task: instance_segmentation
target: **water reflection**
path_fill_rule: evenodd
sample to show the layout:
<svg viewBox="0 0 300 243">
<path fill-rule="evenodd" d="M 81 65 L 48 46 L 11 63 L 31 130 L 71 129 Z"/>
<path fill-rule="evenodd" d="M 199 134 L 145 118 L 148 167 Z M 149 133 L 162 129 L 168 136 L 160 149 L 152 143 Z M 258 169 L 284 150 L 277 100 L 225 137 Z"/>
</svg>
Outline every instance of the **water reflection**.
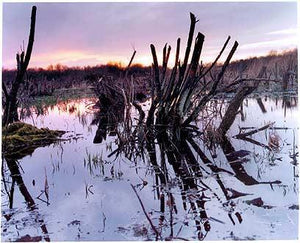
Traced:
<svg viewBox="0 0 300 243">
<path fill-rule="evenodd" d="M 5 167 L 7 166 L 9 174 L 10 172 L 11 181 L 7 180 L 3 177 L 2 181 L 7 195 L 9 199 L 9 209 L 13 209 L 14 196 L 15 186 L 17 186 L 27 205 L 29 212 L 33 212 L 33 218 L 35 223 L 40 226 L 43 236 L 44 240 L 49 242 L 50 240 L 46 224 L 39 214 L 37 206 L 33 198 L 29 192 L 23 180 L 17 161 L 13 159 L 3 159 L 2 168 L 2 175 L 5 176 Z M 13 211 L 12 213 L 5 214 L 3 215 L 7 221 L 8 225 L 10 220 L 13 215 Z M 10 189 L 8 189 L 9 185 L 7 184 L 11 184 Z M 21 238 L 21 241 L 24 241 L 24 238 Z M 29 235 L 29 242 L 31 238 Z M 40 241 L 42 238 L 40 236 Z"/>
<path fill-rule="evenodd" d="M 155 145 L 147 145 L 148 152 L 150 156 L 150 161 L 155 172 L 156 180 L 157 197 L 159 201 L 161 215 L 159 219 L 159 227 L 165 223 L 165 215 L 169 213 L 169 219 L 170 225 L 166 225 L 170 233 L 162 239 L 175 239 L 179 235 L 174 236 L 173 224 L 178 224 L 173 218 L 173 211 L 177 214 L 176 205 L 169 187 L 170 181 L 170 174 L 175 173 L 177 184 L 180 190 L 181 197 L 184 210 L 192 215 L 197 232 L 198 240 L 203 240 L 211 229 L 211 221 L 224 222 L 208 215 L 205 206 L 207 202 L 212 200 L 212 198 L 216 198 L 227 213 L 228 217 L 234 226 L 237 223 L 241 224 L 243 220 L 241 213 L 236 209 L 236 203 L 233 199 L 245 196 L 250 194 L 237 191 L 236 189 L 230 188 L 225 185 L 224 175 L 234 176 L 245 185 L 271 184 L 269 185 L 281 184 L 279 180 L 268 182 L 259 182 L 247 173 L 242 164 L 248 160 L 241 160 L 251 152 L 244 150 L 235 151 L 231 143 L 226 139 L 221 147 L 233 172 L 215 165 L 200 148 L 191 135 L 185 131 L 181 131 L 181 138 L 171 139 L 166 132 L 162 131 L 157 139 L 160 150 L 154 153 Z M 212 188 L 204 182 L 205 176 L 214 179 L 219 186 L 222 195 L 218 195 L 218 190 Z M 156 154 L 160 154 L 160 163 L 158 163 Z M 196 158 L 195 153 L 199 156 L 200 160 Z M 155 141 L 148 139 L 147 143 Z M 166 212 L 166 207 L 169 207 L 169 212 Z M 161 228 L 159 232 L 163 232 Z"/>
<path fill-rule="evenodd" d="M 217 198 L 224 210 L 228 212 L 228 217 L 233 225 L 237 223 L 241 224 L 243 220 L 240 212 L 235 210 L 237 202 L 233 200 L 241 197 L 253 195 L 237 189 L 226 187 L 226 181 L 230 175 L 234 177 L 246 186 L 251 186 L 263 184 L 268 185 L 274 190 L 274 186 L 285 187 L 279 179 L 271 180 L 259 181 L 249 174 L 242 164 L 252 161 L 249 157 L 253 152 L 241 149 L 237 151 L 227 137 L 223 137 L 219 150 L 225 157 L 229 166 L 230 170 L 217 166 L 214 160 L 218 155 L 215 155 L 210 159 L 200 147 L 201 142 L 197 143 L 196 138 L 202 138 L 193 134 L 194 131 L 183 129 L 175 134 L 167 129 L 157 127 L 155 130 L 147 130 L 144 136 L 146 140 L 140 141 L 134 137 L 125 137 L 126 143 L 131 146 L 128 154 L 128 148 L 124 149 L 121 145 L 114 151 L 122 152 L 128 158 L 132 160 L 131 155 L 133 150 L 136 155 L 136 147 L 143 147 L 143 143 L 149 156 L 149 161 L 155 173 L 155 186 L 160 208 L 160 215 L 158 224 L 159 230 L 156 229 L 152 222 L 145 213 L 156 235 L 155 239 L 169 239 L 167 240 L 177 239 L 178 235 L 174 238 L 173 224 L 177 224 L 173 219 L 173 209 L 176 213 L 176 206 L 169 185 L 171 178 L 168 176 L 174 172 L 179 187 L 184 210 L 192 213 L 197 231 L 197 236 L 199 240 L 204 240 L 211 228 L 211 221 L 223 222 L 222 221 L 208 216 L 205 205 L 214 198 Z M 269 156 L 274 157 L 274 153 L 279 152 L 279 136 L 273 131 L 269 132 L 266 138 L 268 145 L 264 144 L 246 136 L 242 137 L 245 142 L 257 145 L 269 151 Z M 248 204 L 267 209 L 273 208 L 273 206 L 265 205 L 261 197 L 250 200 L 244 201 Z M 212 188 L 203 181 L 207 177 L 214 179 L 223 195 L 218 195 L 218 190 Z M 256 98 L 257 104 L 263 114 L 268 112 L 261 98 Z M 166 197 L 168 197 L 169 207 L 169 220 L 165 221 L 166 211 Z M 213 109 L 221 110 L 223 103 L 213 102 Z M 162 236 L 167 230 L 162 230 L 162 225 L 169 221 L 170 224 L 164 226 L 171 232 L 166 236 Z M 207 145 L 203 139 L 202 147 L 208 151 L 212 148 L 211 143 Z M 254 134 L 261 130 L 269 129 L 269 124 L 267 126 L 249 133 Z M 292 108 L 286 105 L 284 108 L 284 117 L 286 117 L 286 108 Z M 245 121 L 245 115 L 242 115 L 240 120 Z M 286 95 L 282 102 L 287 103 Z M 217 153 L 214 151 L 210 151 L 210 155 Z M 137 194 L 143 208 L 142 200 Z M 297 146 L 293 144 L 293 150 Z M 135 134 L 135 130 L 130 134 Z"/>
<path fill-rule="evenodd" d="M 115 136 L 116 134 L 118 124 L 122 122 L 124 118 L 124 110 L 119 108 L 118 109 L 110 110 L 101 110 L 95 113 L 95 115 L 92 124 L 94 125 L 98 125 L 98 126 L 93 142 L 96 143 L 102 143 L 102 141 L 106 140 L 107 136 L 107 134 L 110 136 Z"/>
<path fill-rule="evenodd" d="M 30 227 L 36 222 L 41 236 L 46 240 L 47 234 L 51 240 L 154 240 L 157 236 L 151 227 L 130 184 L 134 186 L 153 224 L 163 239 L 167 240 L 186 239 L 199 240 L 244 239 L 293 239 L 297 236 L 298 214 L 298 151 L 297 143 L 298 135 L 295 120 L 297 103 L 293 97 L 287 98 L 291 105 L 282 106 L 284 98 L 262 97 L 261 102 L 267 112 L 262 111 L 256 98 L 247 99 L 231 131 L 231 135 L 261 127 L 272 121 L 277 121 L 275 125 L 244 140 L 231 138 L 213 149 L 200 134 L 183 131 L 177 137 L 163 130 L 154 131 L 158 136 L 145 132 L 139 121 L 137 112 L 132 107 L 133 136 L 129 138 L 122 123 L 124 121 L 123 110 L 112 116 L 95 108 L 96 99 L 85 99 L 60 103 L 56 106 L 47 107 L 43 116 L 33 109 L 30 116 L 24 118 L 26 122 L 55 129 L 74 131 L 80 138 L 36 150 L 32 155 L 11 163 L 15 168 L 10 168 L 4 163 L 2 187 L 2 236 L 4 240 L 15 240 L 27 235 Z M 278 133 L 279 148 L 275 149 L 269 145 L 270 135 Z M 226 108 L 226 101 L 220 102 L 216 101 L 209 109 L 221 110 L 220 105 Z M 15 221 L 20 219 L 29 223 L 21 229 L 14 228 Z M 47 204 L 45 185 L 46 175 L 49 188 L 49 199 Z M 98 132 L 100 134 L 98 143 L 93 143 Z M 206 128 L 209 124 L 198 124 Z M 33 238 L 37 235 L 29 233 Z M 26 213 L 31 215 L 28 220 Z M 43 194 L 37 199 L 43 189 Z"/>
<path fill-rule="evenodd" d="M 87 115 L 92 114 L 97 111 L 98 111 L 98 107 L 96 106 L 97 98 L 82 98 L 84 99 L 79 99 L 60 101 L 58 99 L 56 105 L 50 104 L 37 102 L 37 104 L 30 106 L 24 106 L 19 108 L 20 120 L 27 120 L 31 119 L 31 122 L 34 123 L 40 118 L 45 117 L 50 115 L 54 117 L 71 117 L 73 116 L 77 118 L 82 126 L 88 126 Z M 57 127 L 61 127 L 60 123 L 56 123 Z"/>
</svg>

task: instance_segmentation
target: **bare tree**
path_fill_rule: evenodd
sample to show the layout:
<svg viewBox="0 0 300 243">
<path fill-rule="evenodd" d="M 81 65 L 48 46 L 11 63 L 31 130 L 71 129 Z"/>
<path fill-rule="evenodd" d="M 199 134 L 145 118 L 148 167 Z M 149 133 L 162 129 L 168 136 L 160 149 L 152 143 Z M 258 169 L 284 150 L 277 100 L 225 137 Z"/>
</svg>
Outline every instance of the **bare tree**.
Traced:
<svg viewBox="0 0 300 243">
<path fill-rule="evenodd" d="M 5 98 L 4 108 L 4 112 L 2 121 L 2 125 L 6 125 L 15 121 L 19 121 L 17 112 L 18 104 L 18 93 L 21 85 L 24 81 L 24 76 L 26 72 L 30 60 L 33 47 L 35 30 L 36 17 L 36 13 L 37 7 L 33 5 L 31 15 L 30 33 L 26 52 L 26 55 L 23 49 L 20 55 L 19 53 L 16 54 L 17 66 L 17 73 L 15 79 L 12 84 L 11 88 L 8 93 L 6 85 L 2 82 L 2 87 Z"/>
</svg>

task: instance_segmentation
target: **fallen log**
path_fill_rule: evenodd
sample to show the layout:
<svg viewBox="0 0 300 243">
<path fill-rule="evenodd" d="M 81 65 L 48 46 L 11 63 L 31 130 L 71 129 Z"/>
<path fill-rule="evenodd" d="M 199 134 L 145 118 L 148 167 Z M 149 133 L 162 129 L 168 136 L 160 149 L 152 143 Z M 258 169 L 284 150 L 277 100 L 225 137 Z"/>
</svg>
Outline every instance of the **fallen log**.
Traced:
<svg viewBox="0 0 300 243">
<path fill-rule="evenodd" d="M 260 128 L 252 130 L 248 132 L 238 134 L 234 136 L 234 138 L 241 139 L 252 135 L 259 132 L 267 129 L 275 124 L 275 122 L 271 122 L 273 123 L 270 123 Z"/>
</svg>

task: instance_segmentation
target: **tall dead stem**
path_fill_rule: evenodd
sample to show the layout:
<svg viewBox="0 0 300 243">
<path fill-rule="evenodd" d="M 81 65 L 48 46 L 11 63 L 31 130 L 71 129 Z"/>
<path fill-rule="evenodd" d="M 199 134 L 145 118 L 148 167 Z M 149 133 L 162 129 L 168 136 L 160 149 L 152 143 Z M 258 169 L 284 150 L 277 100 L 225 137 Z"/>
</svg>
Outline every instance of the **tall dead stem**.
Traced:
<svg viewBox="0 0 300 243">
<path fill-rule="evenodd" d="M 23 49 L 20 55 L 19 53 L 16 54 L 17 66 L 17 74 L 9 93 L 7 91 L 2 79 L 2 85 L 5 95 L 5 99 L 6 97 L 4 112 L 2 121 L 2 125 L 8 125 L 8 124 L 18 120 L 18 115 L 17 110 L 18 102 L 17 97 L 20 86 L 23 82 L 25 73 L 29 64 L 30 59 L 33 48 L 35 29 L 36 18 L 36 14 L 37 6 L 32 6 L 31 18 L 30 31 L 26 53 L 26 55 Z"/>
</svg>

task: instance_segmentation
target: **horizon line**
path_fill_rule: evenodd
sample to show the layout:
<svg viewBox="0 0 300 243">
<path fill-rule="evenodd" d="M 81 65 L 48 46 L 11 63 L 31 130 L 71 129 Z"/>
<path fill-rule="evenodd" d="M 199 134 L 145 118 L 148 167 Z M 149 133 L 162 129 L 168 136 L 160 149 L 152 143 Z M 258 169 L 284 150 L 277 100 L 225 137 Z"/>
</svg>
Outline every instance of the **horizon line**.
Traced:
<svg viewBox="0 0 300 243">
<path fill-rule="evenodd" d="M 54 64 L 51 63 L 46 66 L 42 66 L 28 67 L 28 70 L 34 70 L 39 69 L 48 70 L 52 65 L 52 68 L 59 65 L 66 69 L 83 69 L 88 67 L 93 68 L 93 67 L 110 66 L 118 66 L 120 69 L 125 68 L 129 65 L 123 61 L 117 60 L 115 61 L 109 61 L 105 63 L 100 63 L 92 65 L 77 65 L 71 66 L 58 62 Z M 286 54 L 291 53 L 295 51 L 297 52 L 298 51 L 298 47 L 294 47 L 296 48 L 290 48 L 283 50 L 271 50 L 269 51 L 265 54 L 254 56 L 248 56 L 244 58 L 233 59 L 230 63 L 257 58 L 261 58 L 271 56 L 282 56 Z M 130 67 L 139 66 L 143 68 L 148 68 L 152 66 L 152 64 L 146 65 L 142 63 L 138 62 L 135 63 L 133 62 Z M 2 71 L 16 71 L 16 66 L 15 68 L 11 68 L 2 66 Z M 212 63 L 214 61 L 209 61 L 211 62 L 207 62 L 203 63 L 203 64 L 207 65 Z M 219 65 L 223 64 L 223 62 L 217 62 L 218 66 Z M 168 69 L 173 67 L 168 65 Z M 52 69 L 55 70 L 57 69 Z"/>
</svg>

